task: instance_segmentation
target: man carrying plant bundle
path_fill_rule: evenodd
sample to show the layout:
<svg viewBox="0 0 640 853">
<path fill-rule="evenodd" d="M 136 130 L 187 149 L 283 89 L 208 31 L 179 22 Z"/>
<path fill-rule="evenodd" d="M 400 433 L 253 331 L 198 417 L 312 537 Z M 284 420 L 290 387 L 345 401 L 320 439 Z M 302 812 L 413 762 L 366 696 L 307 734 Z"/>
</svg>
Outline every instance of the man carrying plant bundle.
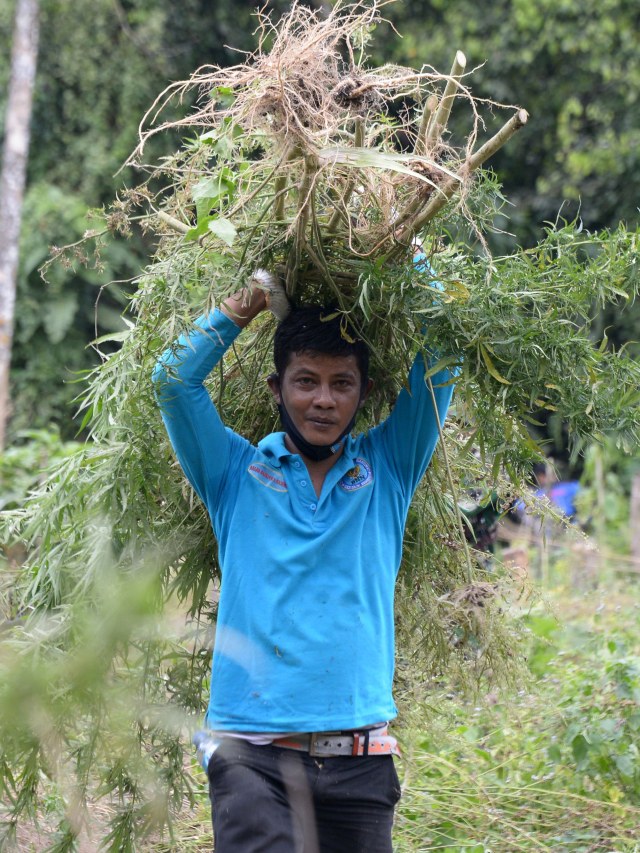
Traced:
<svg viewBox="0 0 640 853">
<path fill-rule="evenodd" d="M 351 429 L 371 387 L 368 347 L 339 313 L 316 307 L 291 308 L 276 278 L 259 270 L 244 289 L 202 319 L 159 359 L 154 378 L 165 424 L 183 470 L 207 507 L 218 543 L 222 576 L 214 652 L 206 754 L 217 853 L 260 851 L 391 851 L 392 816 L 401 791 L 392 756 L 398 753 L 396 740 L 387 734 L 387 722 L 397 714 L 391 693 L 394 667 L 394 586 L 400 562 L 405 521 L 413 494 L 428 465 L 439 435 L 434 400 L 442 423 L 453 392 L 448 371 L 433 376 L 433 396 L 426 381 L 423 355 L 418 355 L 390 416 L 366 435 L 351 436 Z M 256 447 L 223 425 L 203 382 L 246 325 L 268 306 L 280 319 L 274 342 L 275 373 L 268 380 L 285 431 L 269 434 Z"/>
</svg>

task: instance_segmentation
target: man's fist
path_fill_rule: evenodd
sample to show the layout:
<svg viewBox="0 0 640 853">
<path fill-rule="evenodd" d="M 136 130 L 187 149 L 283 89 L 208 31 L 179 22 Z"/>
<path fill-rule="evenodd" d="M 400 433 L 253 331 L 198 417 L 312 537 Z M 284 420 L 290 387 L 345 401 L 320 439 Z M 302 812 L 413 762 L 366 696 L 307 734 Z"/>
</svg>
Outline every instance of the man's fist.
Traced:
<svg viewBox="0 0 640 853">
<path fill-rule="evenodd" d="M 291 306 L 288 300 L 283 286 L 275 275 L 267 270 L 257 269 L 253 273 L 246 285 L 251 288 L 257 288 L 263 291 L 265 295 L 267 307 L 279 321 L 283 320 L 287 317 L 291 310 Z"/>
</svg>

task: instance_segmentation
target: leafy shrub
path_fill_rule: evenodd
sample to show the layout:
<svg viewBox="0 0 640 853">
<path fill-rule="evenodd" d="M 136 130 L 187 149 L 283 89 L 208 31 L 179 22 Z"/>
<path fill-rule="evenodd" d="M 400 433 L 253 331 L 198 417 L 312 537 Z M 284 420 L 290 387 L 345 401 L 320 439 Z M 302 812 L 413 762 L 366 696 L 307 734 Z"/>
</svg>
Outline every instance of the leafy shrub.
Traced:
<svg viewBox="0 0 640 853">
<path fill-rule="evenodd" d="M 522 617 L 529 631 L 529 661 L 533 681 L 509 700 L 493 694 L 475 708 L 453 696 L 442 702 L 428 732 L 418 723 L 405 737 L 405 789 L 397 824 L 398 852 L 429 851 L 507 853 L 553 849 L 559 851 L 637 853 L 637 827 L 640 822 L 640 783 L 638 753 L 640 717 L 640 609 L 631 599 L 618 599 L 610 592 L 570 598 L 564 593 L 554 601 L 566 620 L 563 624 L 541 608 Z"/>
</svg>

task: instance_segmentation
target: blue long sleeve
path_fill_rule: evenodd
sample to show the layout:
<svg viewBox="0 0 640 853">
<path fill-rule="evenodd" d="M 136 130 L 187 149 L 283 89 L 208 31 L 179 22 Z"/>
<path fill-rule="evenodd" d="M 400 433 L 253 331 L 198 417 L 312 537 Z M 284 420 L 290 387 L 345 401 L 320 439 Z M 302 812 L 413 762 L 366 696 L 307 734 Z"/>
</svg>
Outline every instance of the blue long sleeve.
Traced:
<svg viewBox="0 0 640 853">
<path fill-rule="evenodd" d="M 225 427 L 203 383 L 240 332 L 240 328 L 219 310 L 215 310 L 196 321 L 193 330 L 179 338 L 175 345 L 166 350 L 158 361 L 152 376 L 163 420 L 180 465 L 195 490 L 207 506 L 215 505 L 230 453 L 229 443 L 238 438 Z"/>
<path fill-rule="evenodd" d="M 401 390 L 390 416 L 376 429 L 384 446 L 389 467 L 408 499 L 413 494 L 428 466 L 439 437 L 438 422 L 444 424 L 454 389 L 453 381 L 454 375 L 449 369 L 441 370 L 430 378 L 434 393 L 432 398 L 429 382 L 425 377 L 425 359 L 421 353 L 416 357 L 409 374 L 408 387 Z"/>
<path fill-rule="evenodd" d="M 390 416 L 378 428 L 385 447 L 389 465 L 406 496 L 410 497 L 416 489 L 428 466 L 439 437 L 438 420 L 444 424 L 453 393 L 456 370 L 442 369 L 426 380 L 425 374 L 427 365 L 424 353 L 418 353 L 409 373 L 408 387 L 401 390 Z M 435 278 L 436 274 L 423 251 L 418 251 L 413 258 L 416 270 L 426 272 L 433 276 L 432 286 L 437 290 L 443 290 L 442 284 Z M 428 360 L 430 367 L 438 361 L 433 353 Z"/>
</svg>

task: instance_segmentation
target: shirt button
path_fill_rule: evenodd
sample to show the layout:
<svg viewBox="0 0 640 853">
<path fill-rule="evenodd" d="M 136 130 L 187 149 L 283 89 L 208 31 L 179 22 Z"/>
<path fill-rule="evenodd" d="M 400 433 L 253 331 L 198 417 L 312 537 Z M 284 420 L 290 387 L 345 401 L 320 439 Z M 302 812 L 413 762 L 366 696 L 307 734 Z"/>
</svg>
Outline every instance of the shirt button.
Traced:
<svg viewBox="0 0 640 853">
<path fill-rule="evenodd" d="M 304 479 L 300 481 L 300 485 L 303 487 L 306 487 L 307 485 L 307 481 Z"/>
<path fill-rule="evenodd" d="M 317 505 L 315 503 L 311 503 L 313 504 L 310 504 L 310 508 L 313 512 L 314 511 L 317 509 Z"/>
<path fill-rule="evenodd" d="M 300 462 L 296 461 L 293 464 L 293 466 L 297 469 L 301 468 L 300 467 Z"/>
</svg>

